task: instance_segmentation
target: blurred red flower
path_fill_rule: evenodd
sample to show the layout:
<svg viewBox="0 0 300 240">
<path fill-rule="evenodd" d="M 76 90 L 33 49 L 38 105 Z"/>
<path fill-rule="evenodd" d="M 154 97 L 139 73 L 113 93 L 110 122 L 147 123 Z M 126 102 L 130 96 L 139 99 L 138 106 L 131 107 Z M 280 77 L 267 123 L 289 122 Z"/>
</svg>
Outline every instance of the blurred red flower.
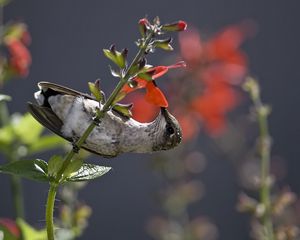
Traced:
<svg viewBox="0 0 300 240">
<path fill-rule="evenodd" d="M 31 54 L 27 48 L 31 41 L 30 33 L 27 30 L 27 26 L 23 23 L 14 23 L 7 26 L 7 30 L 4 37 L 4 43 L 7 48 L 9 53 L 8 60 L 8 70 L 14 74 L 22 77 L 26 77 L 28 75 L 29 67 L 31 64 Z"/>
<path fill-rule="evenodd" d="M 239 95 L 234 86 L 240 84 L 247 72 L 247 57 L 240 49 L 240 45 L 244 42 L 248 28 L 245 24 L 229 26 L 207 41 L 203 42 L 199 33 L 195 30 L 191 30 L 181 34 L 179 40 L 183 59 L 187 62 L 189 75 L 196 81 L 200 81 L 202 86 L 201 89 L 202 94 L 195 94 L 187 103 L 189 111 L 185 113 L 190 114 L 190 111 L 194 112 L 198 117 L 205 128 L 210 135 L 218 135 L 222 133 L 226 126 L 226 114 L 237 106 L 239 99 Z"/>
<path fill-rule="evenodd" d="M 21 236 L 21 232 L 19 227 L 17 225 L 15 221 L 7 218 L 1 218 L 0 221 L 0 225 L 7 229 L 9 233 L 10 233 L 16 237 L 17 238 L 19 238 Z"/>
<path fill-rule="evenodd" d="M 28 75 L 29 67 L 31 63 L 31 56 L 29 51 L 28 50 L 20 40 L 15 39 L 11 39 L 7 44 L 8 49 L 10 54 L 10 58 L 9 60 L 10 66 L 15 73 L 23 77 L 27 76 Z"/>
<path fill-rule="evenodd" d="M 191 29 L 180 34 L 179 39 L 181 52 L 181 56 L 187 65 L 187 71 L 183 74 L 179 76 L 174 76 L 174 81 L 169 83 L 167 92 L 171 110 L 179 121 L 183 130 L 184 139 L 187 140 L 197 136 L 202 124 L 209 135 L 214 136 L 221 134 L 226 128 L 226 116 L 228 112 L 233 110 L 239 104 L 239 93 L 235 86 L 241 84 L 247 72 L 247 57 L 240 48 L 246 37 L 249 32 L 249 26 L 244 24 L 229 26 L 206 41 L 202 40 L 201 36 L 197 30 Z M 138 114 L 134 110 L 134 118 L 148 120 L 139 116 L 145 111 Z M 155 115 L 156 111 L 151 110 L 147 111 L 147 115 L 151 117 L 150 112 Z M 137 106 L 137 96 L 133 101 Z"/>
</svg>

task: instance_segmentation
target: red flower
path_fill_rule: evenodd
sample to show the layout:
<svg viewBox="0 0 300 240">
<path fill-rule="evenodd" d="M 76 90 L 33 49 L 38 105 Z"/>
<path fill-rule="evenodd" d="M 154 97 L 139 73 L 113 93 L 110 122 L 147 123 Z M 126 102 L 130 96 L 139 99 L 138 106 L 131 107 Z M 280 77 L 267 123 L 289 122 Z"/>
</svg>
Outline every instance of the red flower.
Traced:
<svg viewBox="0 0 300 240">
<path fill-rule="evenodd" d="M 130 87 L 128 84 L 124 86 L 122 90 L 121 89 L 121 93 L 126 93 L 123 95 L 127 95 L 129 93 L 138 89 L 144 88 L 146 89 L 145 100 L 154 105 L 162 107 L 168 107 L 168 102 L 165 96 L 162 92 L 156 85 L 156 84 L 153 80 L 154 80 L 160 77 L 165 74 L 168 70 L 174 68 L 185 67 L 185 63 L 184 62 L 180 62 L 173 65 L 167 66 L 159 66 L 148 69 L 146 73 L 150 75 L 151 75 L 152 80 L 148 80 L 144 79 L 140 77 L 136 77 L 133 81 L 136 83 L 136 87 Z"/>
<path fill-rule="evenodd" d="M 14 72 L 21 76 L 27 76 L 28 74 L 28 69 L 31 63 L 31 56 L 29 51 L 28 50 L 20 40 L 15 39 L 11 39 L 7 42 L 7 46 L 10 54 L 10 61 L 9 59 L 10 66 Z"/>
<path fill-rule="evenodd" d="M 226 128 L 227 114 L 237 106 L 240 100 L 240 95 L 235 86 L 240 85 L 247 72 L 247 59 L 245 54 L 240 50 L 240 46 L 246 38 L 247 28 L 245 32 L 244 25 L 237 25 L 228 27 L 208 40 L 204 41 L 195 29 L 180 34 L 179 40 L 181 51 L 181 56 L 188 66 L 187 71 L 179 76 L 177 81 L 172 81 L 168 86 L 168 98 L 171 103 L 170 106 L 171 110 L 179 121 L 183 131 L 183 138 L 186 140 L 191 139 L 197 136 L 202 125 L 209 135 L 214 136 L 220 135 Z M 143 79 L 136 78 L 137 88 L 124 87 L 126 94 L 138 88 L 146 88 L 146 96 L 143 98 L 139 95 L 132 99 L 135 106 L 139 106 L 146 100 L 159 106 L 160 104 L 155 103 L 155 99 L 162 99 L 159 93 L 151 92 L 151 88 L 158 89 L 153 83 Z M 155 116 L 157 108 L 154 108 L 150 105 L 145 108 L 133 108 L 133 117 L 144 122 L 151 120 Z M 159 66 L 148 70 L 149 72 L 154 71 L 152 77 L 154 80 L 167 72 L 170 67 Z M 150 97 L 154 95 L 154 100 Z"/>
<path fill-rule="evenodd" d="M 204 43 L 196 30 L 192 30 L 181 34 L 180 39 L 181 53 L 183 58 L 187 63 L 189 72 L 188 76 L 201 83 L 201 89 L 195 92 L 194 96 L 190 96 L 188 102 L 180 106 L 186 109 L 186 114 L 196 114 L 198 118 L 210 135 L 217 135 L 222 133 L 226 126 L 226 114 L 237 106 L 239 99 L 237 90 L 232 85 L 240 84 L 244 77 L 247 71 L 247 60 L 245 55 L 239 48 L 242 43 L 245 39 L 245 30 L 243 25 L 237 25 L 228 27 Z"/>
<path fill-rule="evenodd" d="M 1 218 L 0 221 L 0 225 L 4 227 L 13 235 L 17 238 L 19 238 L 21 236 L 21 232 L 19 228 L 15 222 L 15 221 L 12 220 L 7 218 Z"/>
</svg>

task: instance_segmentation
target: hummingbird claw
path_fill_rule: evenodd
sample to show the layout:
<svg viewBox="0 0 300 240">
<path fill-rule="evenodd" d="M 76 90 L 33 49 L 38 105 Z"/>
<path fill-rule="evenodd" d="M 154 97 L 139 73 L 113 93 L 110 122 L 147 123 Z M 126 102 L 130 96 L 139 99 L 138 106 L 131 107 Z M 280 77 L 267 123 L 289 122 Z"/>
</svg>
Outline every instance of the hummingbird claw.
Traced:
<svg viewBox="0 0 300 240">
<path fill-rule="evenodd" d="M 101 121 L 100 119 L 95 116 L 92 118 L 92 119 L 95 125 L 98 126 L 100 125 Z"/>
<path fill-rule="evenodd" d="M 78 152 L 79 154 L 80 147 L 78 147 L 75 141 L 72 143 L 73 150 L 72 148 L 72 151 L 77 154 Z"/>
</svg>

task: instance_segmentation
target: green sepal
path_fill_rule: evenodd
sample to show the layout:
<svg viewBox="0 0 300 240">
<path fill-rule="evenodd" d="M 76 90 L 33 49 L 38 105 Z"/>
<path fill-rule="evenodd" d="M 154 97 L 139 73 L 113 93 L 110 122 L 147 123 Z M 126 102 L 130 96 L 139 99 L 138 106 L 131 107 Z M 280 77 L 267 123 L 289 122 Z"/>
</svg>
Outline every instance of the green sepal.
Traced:
<svg viewBox="0 0 300 240">
<path fill-rule="evenodd" d="M 172 51 L 173 49 L 173 48 L 170 43 L 172 42 L 172 38 L 168 38 L 168 39 L 157 40 L 153 41 L 152 45 L 156 48 L 158 48 L 168 51 Z"/>
<path fill-rule="evenodd" d="M 99 103 L 102 99 L 102 96 L 100 86 L 99 88 L 99 84 L 95 85 L 97 84 L 90 82 L 88 82 L 89 89 L 90 91 Z"/>
<path fill-rule="evenodd" d="M 120 52 L 119 52 L 115 50 L 114 51 L 107 49 L 103 49 L 104 55 L 112 61 L 118 66 L 123 69 L 124 68 L 126 67 L 126 60 L 125 55 Z"/>
<path fill-rule="evenodd" d="M 122 115 L 122 116 L 130 118 L 131 116 L 132 118 L 132 114 L 131 110 L 133 106 L 133 104 L 122 104 L 118 103 L 114 105 L 112 109 L 116 111 Z"/>
<path fill-rule="evenodd" d="M 9 163 L 0 166 L 0 173 L 3 173 L 15 175 L 33 180 L 42 181 L 48 181 L 48 166 L 47 162 L 44 161 L 39 159 L 36 159 L 32 160 L 22 160 Z"/>
<path fill-rule="evenodd" d="M 102 176 L 111 170 L 111 167 L 100 166 L 92 164 L 83 164 L 80 169 L 76 172 L 72 174 L 73 175 L 69 177 L 65 180 L 72 182 L 86 181 L 94 179 Z"/>
<path fill-rule="evenodd" d="M 146 72 L 142 72 L 138 74 L 137 77 L 148 81 L 153 81 L 152 75 Z"/>
</svg>

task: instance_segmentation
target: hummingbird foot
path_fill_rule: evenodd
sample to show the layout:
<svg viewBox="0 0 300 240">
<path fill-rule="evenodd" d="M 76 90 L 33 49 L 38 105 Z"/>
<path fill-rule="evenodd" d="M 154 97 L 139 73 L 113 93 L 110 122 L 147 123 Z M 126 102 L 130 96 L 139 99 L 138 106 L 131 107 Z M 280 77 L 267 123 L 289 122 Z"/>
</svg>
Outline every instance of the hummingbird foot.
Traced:
<svg viewBox="0 0 300 240">
<path fill-rule="evenodd" d="M 98 126 L 100 125 L 101 121 L 100 119 L 95 116 L 92 118 L 92 119 L 95 125 Z"/>
<path fill-rule="evenodd" d="M 73 147 L 72 151 L 77 154 L 78 153 L 79 153 L 80 148 L 77 146 L 75 142 L 73 144 L 72 142 L 72 147 Z"/>
</svg>

